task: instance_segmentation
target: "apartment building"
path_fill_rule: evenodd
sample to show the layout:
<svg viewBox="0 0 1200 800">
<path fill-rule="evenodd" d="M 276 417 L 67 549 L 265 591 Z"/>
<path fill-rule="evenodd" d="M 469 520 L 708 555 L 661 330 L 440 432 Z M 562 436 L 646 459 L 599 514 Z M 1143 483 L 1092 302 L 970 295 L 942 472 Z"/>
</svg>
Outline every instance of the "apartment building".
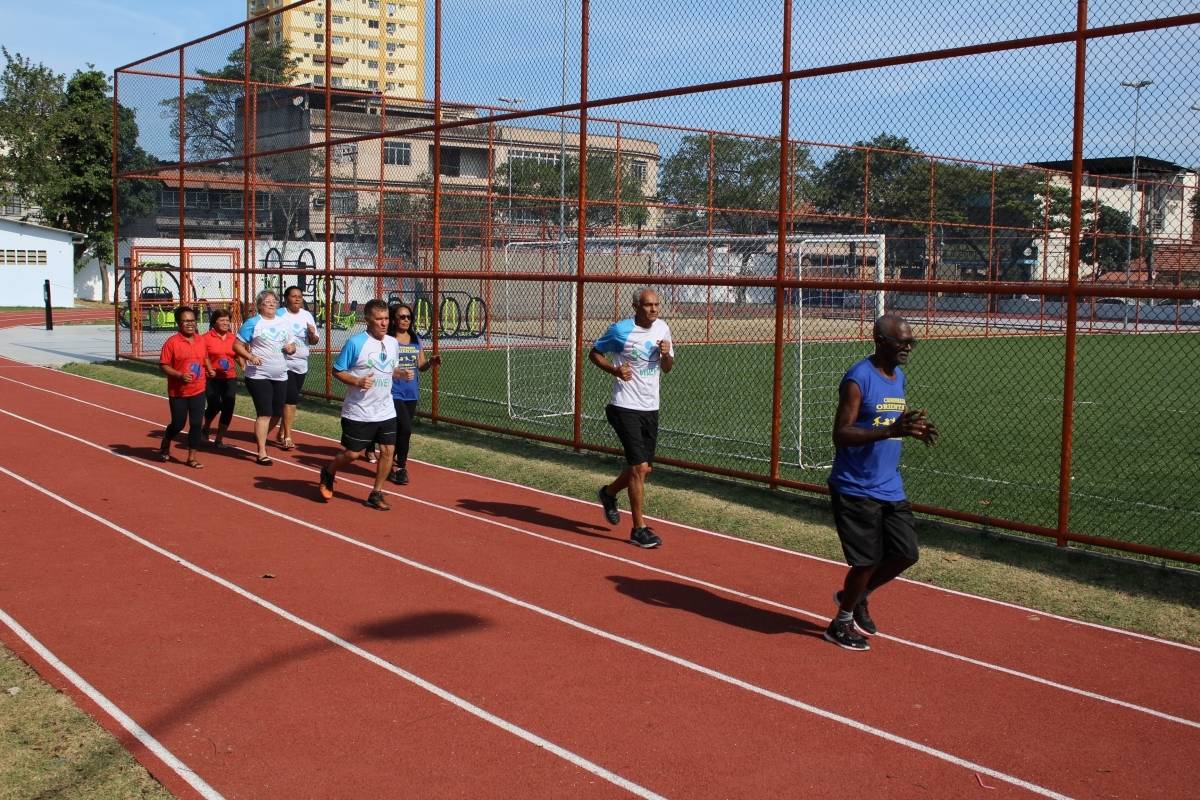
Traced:
<svg viewBox="0 0 1200 800">
<path fill-rule="evenodd" d="M 252 34 L 275 43 L 288 42 L 293 56 L 300 59 L 293 83 L 297 85 L 324 86 L 328 67 L 332 87 L 383 93 L 392 97 L 422 99 L 424 91 L 424 1 L 419 0 L 321 0 L 279 12 L 290 0 L 247 0 L 247 18 L 259 18 L 252 26 Z"/>
</svg>

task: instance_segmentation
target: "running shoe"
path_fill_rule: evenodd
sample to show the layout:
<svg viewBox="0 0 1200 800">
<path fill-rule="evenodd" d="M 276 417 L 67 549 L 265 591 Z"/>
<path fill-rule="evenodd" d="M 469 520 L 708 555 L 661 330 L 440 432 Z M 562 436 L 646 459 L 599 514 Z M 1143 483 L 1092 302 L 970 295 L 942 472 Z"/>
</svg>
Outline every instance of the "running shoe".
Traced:
<svg viewBox="0 0 1200 800">
<path fill-rule="evenodd" d="M 866 636 L 873 636 L 877 634 L 878 630 L 876 625 L 869 613 L 867 597 L 863 597 L 853 610 L 853 618 L 855 626 L 859 633 Z M 835 602 L 840 608 L 841 604 L 842 592 L 838 590 L 834 597 Z"/>
<path fill-rule="evenodd" d="M 834 618 L 823 634 L 823 638 L 845 649 L 856 651 L 867 651 L 871 649 L 867 640 L 855 632 L 853 621 L 840 622 Z"/>
<path fill-rule="evenodd" d="M 614 525 L 619 523 L 620 519 L 617 497 L 609 494 L 606 486 L 602 486 L 598 491 L 598 498 L 603 508 L 604 516 L 608 523 Z"/>
<path fill-rule="evenodd" d="M 651 549 L 659 547 L 662 543 L 660 539 L 650 527 L 643 526 L 638 528 L 634 528 L 630 537 L 630 542 L 639 547 L 646 549 Z"/>
<path fill-rule="evenodd" d="M 407 485 L 409 482 L 409 476 L 406 468 L 402 467 L 393 471 L 392 476 L 392 481 L 398 485 Z"/>
<path fill-rule="evenodd" d="M 327 501 L 333 498 L 334 494 L 333 485 L 334 487 L 334 475 L 328 471 L 328 469 L 323 467 L 320 472 L 319 485 L 319 490 L 323 499 Z"/>
<path fill-rule="evenodd" d="M 391 508 L 386 499 L 382 491 L 371 491 L 366 501 L 366 505 L 381 511 L 389 511 Z"/>
</svg>

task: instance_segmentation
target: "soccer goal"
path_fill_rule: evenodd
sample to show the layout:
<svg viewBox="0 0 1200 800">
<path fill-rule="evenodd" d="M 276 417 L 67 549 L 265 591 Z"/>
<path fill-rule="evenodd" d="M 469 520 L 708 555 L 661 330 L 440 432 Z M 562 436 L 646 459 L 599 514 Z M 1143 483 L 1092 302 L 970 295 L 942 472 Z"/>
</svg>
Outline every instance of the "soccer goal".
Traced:
<svg viewBox="0 0 1200 800">
<path fill-rule="evenodd" d="M 697 278 L 697 284 L 656 286 L 663 298 L 662 314 L 692 368 L 719 369 L 730 360 L 773 365 L 775 288 L 718 284 L 722 277 L 773 279 L 777 269 L 777 236 L 769 236 L 590 238 L 584 243 L 585 271 L 589 274 L 642 274 Z M 824 468 L 832 463 L 831 429 L 841 374 L 862 352 L 874 319 L 884 312 L 883 290 L 815 287 L 785 292 L 785 340 L 781 437 L 781 462 L 804 468 Z M 502 287 L 508 415 L 513 419 L 548 424 L 573 412 L 577 364 L 574 283 L 567 281 L 508 281 Z M 698 458 L 769 460 L 771 419 L 762 397 L 770 397 L 770 372 L 756 374 L 734 390 L 751 394 L 746 412 L 718 421 L 711 415 L 664 407 L 662 426 L 663 443 Z M 793 235 L 786 237 L 787 277 L 883 282 L 887 243 L 882 235 Z M 504 251 L 505 271 L 562 276 L 575 274 L 578 240 L 509 242 Z M 584 349 L 614 320 L 630 314 L 629 287 L 588 283 L 584 297 Z M 600 419 L 603 413 L 584 403 L 584 418 Z M 687 384 L 684 373 L 672 380 Z"/>
</svg>

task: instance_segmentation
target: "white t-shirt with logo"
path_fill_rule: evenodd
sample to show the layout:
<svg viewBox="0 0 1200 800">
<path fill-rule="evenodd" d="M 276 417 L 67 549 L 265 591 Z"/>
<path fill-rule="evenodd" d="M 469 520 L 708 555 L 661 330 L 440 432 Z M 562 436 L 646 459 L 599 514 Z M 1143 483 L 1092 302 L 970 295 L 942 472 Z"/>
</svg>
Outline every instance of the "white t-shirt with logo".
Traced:
<svg viewBox="0 0 1200 800">
<path fill-rule="evenodd" d="M 614 381 L 611 404 L 618 407 L 636 410 L 654 411 L 659 409 L 660 395 L 661 356 L 658 345 L 658 341 L 672 339 L 668 325 L 660 319 L 655 320 L 648 328 L 639 327 L 632 317 L 610 325 L 602 337 L 595 342 L 594 349 L 602 353 L 613 354 L 612 363 L 617 367 L 627 363 L 633 368 L 632 380 L 624 381 L 618 377 Z M 669 355 L 674 357 L 673 341 Z"/>
<path fill-rule="evenodd" d="M 288 322 L 278 314 L 270 320 L 257 314 L 247 319 L 238 330 L 237 336 L 248 348 L 252 354 L 262 360 L 262 364 L 257 366 L 248 362 L 245 367 L 245 378 L 250 379 L 286 380 L 287 365 L 283 348 L 295 341 Z"/>
<path fill-rule="evenodd" d="M 287 321 L 292 335 L 296 343 L 296 351 L 291 355 L 286 356 L 287 370 L 294 373 L 306 374 L 308 370 L 308 360 L 310 352 L 307 340 L 309 324 L 316 328 L 315 318 L 307 309 L 301 308 L 296 312 L 284 311 L 276 314 Z"/>
<path fill-rule="evenodd" d="M 394 371 L 399 363 L 396 338 L 386 335 L 381 339 L 376 339 L 363 330 L 349 338 L 339 353 L 333 365 L 335 371 L 348 373 L 358 377 L 374 374 L 374 384 L 368 389 L 348 385 L 344 400 L 341 417 L 363 422 L 379 422 L 394 418 L 396 414 L 391 393 Z"/>
</svg>

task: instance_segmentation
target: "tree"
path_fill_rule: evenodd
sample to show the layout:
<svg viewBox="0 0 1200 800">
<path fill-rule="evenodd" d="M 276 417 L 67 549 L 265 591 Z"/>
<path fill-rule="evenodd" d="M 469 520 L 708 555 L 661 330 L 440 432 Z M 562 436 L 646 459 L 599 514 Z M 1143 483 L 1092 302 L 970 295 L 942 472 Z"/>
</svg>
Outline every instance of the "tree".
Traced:
<svg viewBox="0 0 1200 800">
<path fill-rule="evenodd" d="M 75 247 L 75 268 L 81 268 L 89 254 L 105 265 L 113 261 L 111 172 L 113 108 L 106 76 L 94 69 L 77 71 L 63 89 L 62 77 L 45 67 L 3 50 L 7 65 L 0 81 L 5 93 L 0 102 L 0 136 L 11 148 L 0 176 L 0 189 L 38 206 L 44 223 L 84 234 L 84 241 Z M 138 133 L 133 111 L 121 106 L 118 110 L 118 161 L 124 170 L 150 169 L 155 163 L 138 144 Z M 152 183 L 133 180 L 121 182 L 118 209 L 126 216 L 152 212 L 155 194 Z M 108 272 L 101 270 L 104 293 L 108 296 Z"/>
<path fill-rule="evenodd" d="M 717 135 L 692 134 L 684 136 L 678 149 L 661 164 L 659 191 L 661 198 L 675 205 L 698 207 L 676 211 L 668 224 L 677 229 L 695 229 L 709 205 L 709 188 L 711 180 L 713 224 L 715 230 L 737 234 L 765 234 L 776 230 L 778 220 L 780 149 L 778 141 Z M 792 145 L 789 157 L 793 209 L 810 194 L 813 164 L 808 147 Z"/>
<path fill-rule="evenodd" d="M 512 159 L 496 168 L 493 191 L 498 198 L 494 207 L 497 218 L 508 215 L 511 206 L 512 218 L 556 227 L 561 219 L 569 226 L 576 222 L 580 176 L 578 159 L 567 154 L 563 171 L 556 161 L 540 161 L 524 158 Z M 587 157 L 587 222 L 589 227 L 600 228 L 613 227 L 616 221 L 617 177 L 615 153 L 593 152 Z M 620 220 L 622 226 L 641 228 L 649 218 L 643 186 L 633 169 L 633 158 L 623 156 L 621 160 L 620 190 L 619 197 L 621 203 Z M 566 203 L 560 202 L 560 192 Z"/>
<path fill-rule="evenodd" d="M 184 132 L 186 136 L 186 153 L 199 160 L 239 155 L 242 151 L 242 116 L 244 111 L 246 67 L 244 47 L 237 47 L 228 55 L 226 65 L 215 71 L 200 69 L 194 70 L 198 76 L 209 79 L 184 95 Z M 300 58 L 290 56 L 290 44 L 285 40 L 276 44 L 255 37 L 250 44 L 249 78 L 251 82 L 284 85 L 291 83 Z M 178 139 L 180 131 L 178 98 L 166 98 L 161 101 L 163 117 L 169 120 L 172 135 Z"/>
</svg>

